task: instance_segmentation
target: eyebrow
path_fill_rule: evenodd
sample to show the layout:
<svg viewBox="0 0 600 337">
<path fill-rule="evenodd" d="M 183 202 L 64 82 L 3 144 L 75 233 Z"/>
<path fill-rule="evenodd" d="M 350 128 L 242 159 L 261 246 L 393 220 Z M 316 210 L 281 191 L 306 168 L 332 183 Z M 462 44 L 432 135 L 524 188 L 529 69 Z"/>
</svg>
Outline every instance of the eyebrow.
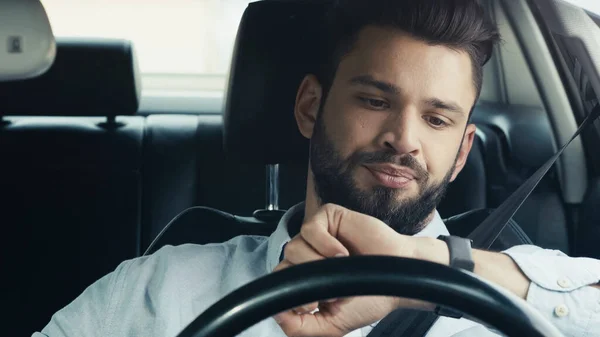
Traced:
<svg viewBox="0 0 600 337">
<path fill-rule="evenodd" d="M 430 98 L 425 101 L 426 104 L 435 108 L 445 110 L 451 112 L 462 114 L 464 114 L 464 112 L 462 108 L 457 104 L 452 102 L 445 102 L 437 98 Z"/>
<path fill-rule="evenodd" d="M 370 86 L 389 94 L 400 94 L 401 90 L 393 84 L 388 82 L 377 80 L 371 75 L 362 75 L 351 78 L 349 82 L 354 85 Z M 434 108 L 439 109 L 445 110 L 451 112 L 460 114 L 464 114 L 464 110 L 457 103 L 451 102 L 446 102 L 438 98 L 431 98 L 424 101 L 425 104 Z"/>
<path fill-rule="evenodd" d="M 360 75 L 362 76 L 357 76 L 350 79 L 350 83 L 354 85 L 370 86 L 389 94 L 400 94 L 400 89 L 391 83 L 378 80 L 369 75 Z"/>
</svg>

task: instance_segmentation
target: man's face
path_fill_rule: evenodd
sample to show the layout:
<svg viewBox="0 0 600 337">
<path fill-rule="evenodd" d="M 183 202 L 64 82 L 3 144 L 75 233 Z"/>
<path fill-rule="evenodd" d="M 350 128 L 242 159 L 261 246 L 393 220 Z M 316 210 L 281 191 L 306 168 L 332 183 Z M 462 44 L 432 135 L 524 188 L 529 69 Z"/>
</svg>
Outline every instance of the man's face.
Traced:
<svg viewBox="0 0 600 337">
<path fill-rule="evenodd" d="M 453 180 L 463 166 L 471 146 L 475 129 L 472 125 L 467 126 L 469 112 L 475 100 L 475 90 L 472 78 L 471 62 L 468 54 L 442 46 L 432 46 L 392 29 L 368 27 L 360 33 L 352 51 L 341 60 L 326 101 L 315 108 L 315 100 L 310 100 L 311 92 L 320 95 L 320 91 L 307 88 L 304 82 L 299 92 L 296 115 L 300 119 L 305 109 L 314 118 L 310 129 L 299 119 L 300 130 L 311 139 L 310 170 L 314 192 L 320 203 L 334 203 L 377 217 L 401 233 L 414 234 L 422 228 L 442 197 L 448 183 Z M 303 87 L 308 97 L 303 105 Z"/>
</svg>

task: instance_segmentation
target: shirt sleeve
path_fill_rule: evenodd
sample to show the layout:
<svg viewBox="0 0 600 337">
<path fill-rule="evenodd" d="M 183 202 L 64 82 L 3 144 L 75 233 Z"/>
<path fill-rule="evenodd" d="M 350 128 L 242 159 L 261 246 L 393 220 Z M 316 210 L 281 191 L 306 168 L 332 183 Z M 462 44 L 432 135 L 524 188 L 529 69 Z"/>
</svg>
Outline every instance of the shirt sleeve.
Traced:
<svg viewBox="0 0 600 337">
<path fill-rule="evenodd" d="M 119 295 L 124 276 L 131 265 L 131 261 L 127 261 L 122 263 L 112 272 L 103 277 L 91 285 L 71 303 L 53 315 L 50 321 L 41 332 L 34 332 L 32 337 L 72 337 L 87 336 L 92 337 L 109 336 L 110 323 L 114 312 L 114 304 Z"/>
<path fill-rule="evenodd" d="M 600 261 L 589 258 L 576 258 L 570 257 L 558 250 L 550 250 L 530 245 L 520 245 L 502 252 L 512 258 L 522 271 L 531 281 L 526 300 L 530 304 L 537 309 L 566 336 L 575 337 L 600 337 L 600 289 L 590 286 L 598 283 L 600 279 Z"/>
</svg>

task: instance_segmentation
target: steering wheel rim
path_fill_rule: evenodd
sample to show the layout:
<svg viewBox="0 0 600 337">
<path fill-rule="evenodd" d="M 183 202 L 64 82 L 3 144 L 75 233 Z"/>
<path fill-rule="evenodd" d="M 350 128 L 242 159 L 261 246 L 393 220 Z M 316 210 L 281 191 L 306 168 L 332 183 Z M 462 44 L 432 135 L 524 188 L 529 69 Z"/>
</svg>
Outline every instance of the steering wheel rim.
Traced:
<svg viewBox="0 0 600 337">
<path fill-rule="evenodd" d="M 331 298 L 374 295 L 395 296 L 422 300 L 454 308 L 472 317 L 490 325 L 508 336 L 551 337 L 564 337 L 564 335 L 537 311 L 520 298 L 470 273 L 427 261 L 387 256 L 356 256 L 317 261 L 296 266 L 264 276 L 230 293 L 201 314 L 180 333 L 177 337 L 202 337 L 235 336 L 255 324 L 280 312 L 308 303 Z"/>
</svg>

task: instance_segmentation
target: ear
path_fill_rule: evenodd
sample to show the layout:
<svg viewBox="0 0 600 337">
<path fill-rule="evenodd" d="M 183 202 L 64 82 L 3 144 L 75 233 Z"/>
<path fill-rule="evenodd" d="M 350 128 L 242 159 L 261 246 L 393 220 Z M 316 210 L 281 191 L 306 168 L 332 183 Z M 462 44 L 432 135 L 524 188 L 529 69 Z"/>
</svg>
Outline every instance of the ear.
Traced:
<svg viewBox="0 0 600 337">
<path fill-rule="evenodd" d="M 456 162 L 455 168 L 450 181 L 454 181 L 459 173 L 461 172 L 465 165 L 473 143 L 476 130 L 476 126 L 473 124 L 469 124 L 466 128 L 463 138 L 461 146 L 459 150 Z"/>
<path fill-rule="evenodd" d="M 301 134 L 305 137 L 309 139 L 312 137 L 314 127 L 320 107 L 322 96 L 322 88 L 316 76 L 312 75 L 307 75 L 303 80 L 298 90 L 296 99 L 294 112 L 296 121 Z"/>
</svg>

